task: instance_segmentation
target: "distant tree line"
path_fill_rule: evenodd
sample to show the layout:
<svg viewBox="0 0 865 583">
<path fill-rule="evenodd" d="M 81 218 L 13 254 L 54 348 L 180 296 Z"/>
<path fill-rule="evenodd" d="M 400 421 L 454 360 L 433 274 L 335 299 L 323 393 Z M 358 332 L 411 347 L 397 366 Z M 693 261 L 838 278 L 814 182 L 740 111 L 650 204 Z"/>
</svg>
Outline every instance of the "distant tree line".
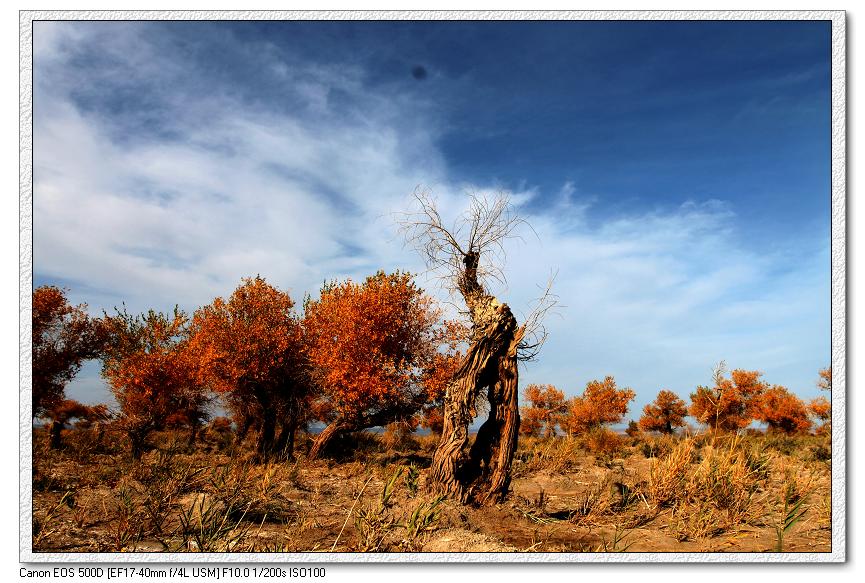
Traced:
<svg viewBox="0 0 865 583">
<path fill-rule="evenodd" d="M 662 389 L 654 401 L 646 405 L 639 420 L 630 422 L 627 433 L 634 434 L 641 431 L 671 434 L 686 425 L 685 418 L 689 415 L 713 431 L 729 432 L 744 429 L 756 421 L 766 424 L 769 431 L 790 434 L 808 432 L 817 425 L 817 432 L 828 432 L 831 415 L 831 403 L 823 396 L 806 402 L 781 385 L 770 385 L 761 379 L 762 372 L 736 369 L 727 377 L 723 361 L 714 370 L 712 387 L 698 386 L 690 396 L 690 406 L 673 391 Z M 529 384 L 524 391 L 524 405 L 521 409 L 521 433 L 530 436 L 552 436 L 562 433 L 569 435 L 582 434 L 599 427 L 622 422 L 628 411 L 628 405 L 636 396 L 630 388 L 618 389 L 613 377 L 609 376 L 602 381 L 594 380 L 588 383 L 582 395 L 566 399 L 563 391 L 552 385 Z M 818 388 L 831 391 L 831 368 L 819 370 Z"/>
</svg>

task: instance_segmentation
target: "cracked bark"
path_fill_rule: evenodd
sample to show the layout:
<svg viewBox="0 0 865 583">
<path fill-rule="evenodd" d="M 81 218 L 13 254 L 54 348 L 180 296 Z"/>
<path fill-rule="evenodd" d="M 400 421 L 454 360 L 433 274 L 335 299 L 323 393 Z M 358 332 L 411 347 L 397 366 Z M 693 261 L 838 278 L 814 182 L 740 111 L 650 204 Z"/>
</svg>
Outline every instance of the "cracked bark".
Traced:
<svg viewBox="0 0 865 583">
<path fill-rule="evenodd" d="M 433 457 L 430 473 L 431 490 L 449 495 L 463 502 L 498 503 L 505 499 L 510 483 L 510 468 L 516 445 L 519 426 L 517 349 L 523 334 L 509 308 L 484 290 L 477 279 L 478 253 L 465 254 L 464 261 L 465 267 L 458 281 L 458 287 L 468 307 L 473 326 L 471 344 L 461 365 L 447 389 L 444 406 L 444 420 L 441 438 Z M 480 429 L 468 453 L 464 452 L 469 440 L 468 427 L 474 415 L 477 396 L 486 388 L 490 407 L 489 416 Z"/>
</svg>

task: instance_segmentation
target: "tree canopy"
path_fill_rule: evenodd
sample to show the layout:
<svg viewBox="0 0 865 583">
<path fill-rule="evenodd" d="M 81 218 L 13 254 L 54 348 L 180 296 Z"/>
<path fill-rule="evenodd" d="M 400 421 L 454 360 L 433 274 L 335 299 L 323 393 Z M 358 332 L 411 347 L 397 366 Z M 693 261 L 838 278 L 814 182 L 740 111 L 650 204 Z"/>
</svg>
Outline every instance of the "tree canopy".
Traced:
<svg viewBox="0 0 865 583">
<path fill-rule="evenodd" d="M 688 412 L 686 402 L 673 392 L 668 390 L 661 390 L 655 400 L 644 407 L 642 416 L 639 421 L 639 427 L 644 431 L 656 431 L 668 434 L 672 434 L 676 427 L 683 427 L 685 423 L 684 419 Z"/>
<path fill-rule="evenodd" d="M 563 421 L 563 427 L 568 434 L 578 434 L 602 425 L 621 422 L 628 409 L 628 405 L 635 397 L 635 392 L 629 388 L 618 389 L 613 376 L 607 376 L 603 381 L 595 380 L 588 382 L 582 396 L 578 396 L 571 399 L 568 404 L 568 411 Z"/>
<path fill-rule="evenodd" d="M 69 304 L 65 291 L 55 286 L 40 286 L 32 292 L 32 417 L 42 417 L 63 402 L 66 384 L 77 374 L 85 360 L 98 358 L 105 342 L 105 334 L 100 320 L 87 316 L 85 303 L 74 307 Z"/>
<path fill-rule="evenodd" d="M 432 366 L 436 353 L 436 327 L 440 314 L 433 301 L 414 283 L 411 274 L 399 272 L 388 274 L 381 271 L 359 284 L 351 281 L 328 283 L 322 289 L 319 299 L 306 301 L 304 323 L 310 361 L 320 390 L 315 408 L 322 420 L 328 422 L 332 428 L 323 432 L 310 454 L 314 458 L 334 433 L 386 424 L 413 416 L 427 400 L 427 391 L 424 385 L 424 370 Z M 436 390 L 434 383 L 428 387 Z"/>
<path fill-rule="evenodd" d="M 288 293 L 277 289 L 258 276 L 244 279 L 227 301 L 220 297 L 195 312 L 191 325 L 190 338 L 192 349 L 199 361 L 199 380 L 215 392 L 225 396 L 230 408 L 240 413 L 239 423 L 260 421 L 258 454 L 266 458 L 280 449 L 293 447 L 292 437 L 304 404 L 310 393 L 309 367 L 299 319 L 294 312 L 294 302 Z M 275 433 L 279 418 L 285 422 L 282 435 L 277 439 Z"/>
<path fill-rule="evenodd" d="M 689 410 L 690 414 L 700 422 L 714 429 L 730 431 L 747 427 L 756 417 L 762 394 L 769 386 L 761 379 L 762 373 L 758 371 L 748 371 L 740 369 L 733 370 L 729 379 L 725 378 L 723 362 L 714 371 L 714 387 L 699 386 L 695 392 L 690 395 L 692 403 Z"/>
<path fill-rule="evenodd" d="M 103 318 L 110 339 L 104 351 L 102 373 L 120 407 L 119 426 L 126 431 L 131 443 L 132 458 L 138 458 L 142 454 L 146 439 L 153 430 L 163 428 L 168 417 L 179 410 L 187 410 L 199 399 L 203 388 L 199 381 L 198 360 L 189 349 L 186 337 L 189 320 L 184 312 L 176 308 L 172 315 L 151 310 L 137 317 L 118 310 L 116 315 Z"/>
</svg>

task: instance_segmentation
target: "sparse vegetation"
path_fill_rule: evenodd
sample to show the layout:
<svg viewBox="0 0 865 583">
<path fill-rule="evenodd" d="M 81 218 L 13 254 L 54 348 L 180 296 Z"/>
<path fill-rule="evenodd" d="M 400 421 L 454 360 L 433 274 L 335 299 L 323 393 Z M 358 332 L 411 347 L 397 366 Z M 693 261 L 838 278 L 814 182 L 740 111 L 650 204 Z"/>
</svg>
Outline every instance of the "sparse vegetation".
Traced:
<svg viewBox="0 0 865 583">
<path fill-rule="evenodd" d="M 831 510 L 828 465 L 814 460 L 810 450 L 829 447 L 827 435 L 731 434 L 712 439 L 697 435 L 643 435 L 635 439 L 604 429 L 578 437 L 520 438 L 511 493 L 505 503 L 484 509 L 429 494 L 426 485 L 433 444 L 424 445 L 425 437 L 410 434 L 390 452 L 381 434 L 361 433 L 363 443 L 336 459 L 306 460 L 311 440 L 301 437 L 296 461 L 257 464 L 255 439 L 226 454 L 203 440 L 190 450 L 183 435 L 171 429 L 153 434 L 155 448 L 133 462 L 122 448 L 77 461 L 71 447 L 54 451 L 38 436 L 48 428 L 39 428 L 35 437 L 41 445 L 34 483 L 34 550 L 195 552 L 212 551 L 341 551 L 510 550 L 593 552 L 686 551 L 809 551 L 829 549 Z M 73 445 L 86 430 L 72 428 L 66 440 Z M 611 435 L 617 441 L 608 464 L 605 444 Z M 117 473 L 102 470 L 113 465 Z"/>
<path fill-rule="evenodd" d="M 530 385 L 524 390 L 523 427 L 512 409 L 513 468 L 488 477 L 455 475 L 455 492 L 445 492 L 434 461 L 447 444 L 463 444 L 448 459 L 472 460 L 459 471 L 491 472 L 495 464 L 485 448 L 490 419 L 473 438 L 446 420 L 447 393 L 467 357 L 469 327 L 440 319 L 440 312 L 406 274 L 377 274 L 362 284 L 326 284 L 320 300 L 305 302 L 306 315 L 294 314 L 292 299 L 259 278 L 244 280 L 228 301 L 216 300 L 189 319 L 182 311 L 131 316 L 122 310 L 97 322 L 68 307 L 57 308 L 94 335 L 42 399 L 38 415 L 51 423 L 33 428 L 33 544 L 36 551 L 108 552 L 433 551 L 769 551 L 828 550 L 831 528 L 829 401 L 821 397 L 807 405 L 788 389 L 763 382 L 760 372 L 715 368 L 714 388 L 698 387 L 689 408 L 674 392 L 663 390 L 623 434 L 613 427 L 625 419 L 636 391 L 618 387 L 613 376 L 588 382 L 582 394 L 571 398 L 552 385 Z M 119 408 L 83 404 L 64 398 L 63 383 L 96 347 Z M 484 414 L 494 404 L 476 394 L 465 414 Z M 372 309 L 379 310 L 374 339 L 361 340 Z M 216 399 L 230 416 L 209 419 Z M 683 428 L 689 411 L 705 428 Z M 831 372 L 821 370 L 821 387 L 831 388 Z M 516 379 L 506 402 L 516 403 Z M 766 424 L 766 432 L 749 427 L 755 420 Z"/>
</svg>

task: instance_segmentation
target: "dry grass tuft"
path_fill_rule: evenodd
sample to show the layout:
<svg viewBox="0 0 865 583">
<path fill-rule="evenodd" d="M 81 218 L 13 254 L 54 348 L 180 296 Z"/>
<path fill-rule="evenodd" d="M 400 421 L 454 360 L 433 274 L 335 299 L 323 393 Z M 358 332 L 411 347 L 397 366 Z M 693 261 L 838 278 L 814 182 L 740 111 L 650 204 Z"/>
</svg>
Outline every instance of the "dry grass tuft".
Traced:
<svg viewBox="0 0 865 583">
<path fill-rule="evenodd" d="M 688 471 L 694 450 L 694 442 L 690 439 L 685 439 L 675 446 L 665 458 L 656 459 L 651 468 L 646 489 L 647 498 L 653 502 L 657 508 L 667 507 L 678 501 L 682 496 L 685 484 L 688 480 Z"/>
<path fill-rule="evenodd" d="M 577 461 L 580 457 L 579 444 L 576 440 L 568 437 L 546 438 L 524 437 L 520 439 L 518 450 L 515 457 L 518 462 L 514 470 L 517 475 L 524 475 L 544 471 L 560 474 L 575 470 L 578 466 Z"/>
<path fill-rule="evenodd" d="M 744 444 L 739 437 L 733 436 L 724 444 L 709 445 L 697 452 L 693 438 L 686 437 L 677 444 L 666 458 L 655 461 L 650 471 L 645 495 L 658 509 L 671 507 L 670 530 L 678 540 L 683 541 L 715 535 L 755 523 L 760 517 L 765 496 L 760 492 L 767 479 L 765 459 L 756 456 L 750 445 Z M 694 459 L 698 454 L 702 458 L 694 465 Z"/>
</svg>

